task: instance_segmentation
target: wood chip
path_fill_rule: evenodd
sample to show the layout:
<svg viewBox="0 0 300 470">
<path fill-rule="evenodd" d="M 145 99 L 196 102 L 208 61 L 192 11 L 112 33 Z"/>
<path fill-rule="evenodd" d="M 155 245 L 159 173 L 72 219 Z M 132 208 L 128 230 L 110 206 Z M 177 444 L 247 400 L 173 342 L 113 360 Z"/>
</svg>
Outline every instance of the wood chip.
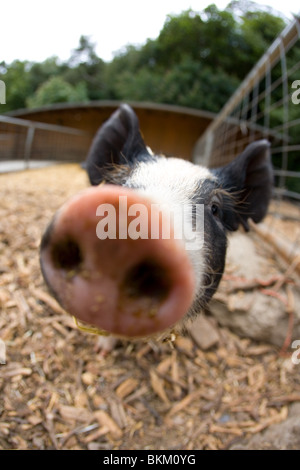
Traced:
<svg viewBox="0 0 300 470">
<path fill-rule="evenodd" d="M 182 410 L 188 406 L 191 402 L 195 400 L 203 393 L 202 390 L 198 390 L 194 392 L 189 394 L 185 397 L 179 402 L 174 405 L 169 412 L 167 416 L 168 418 Z"/>
<path fill-rule="evenodd" d="M 112 418 L 104 411 L 101 410 L 94 412 L 94 415 L 101 427 L 106 427 L 109 431 L 114 439 L 118 439 L 122 437 L 123 434 L 121 429 L 120 428 Z"/>
<path fill-rule="evenodd" d="M 58 304 L 54 298 L 45 292 L 40 289 L 38 289 L 32 288 L 31 290 L 33 295 L 39 300 L 43 302 L 53 310 L 53 312 L 57 313 L 58 314 L 66 314 L 66 311 Z"/>
<path fill-rule="evenodd" d="M 195 321 L 191 324 L 189 328 L 189 332 L 192 338 L 200 349 L 206 350 L 217 344 L 219 340 L 219 335 L 217 330 L 207 318 L 203 315 L 199 315 Z"/>
<path fill-rule="evenodd" d="M 255 366 L 251 367 L 248 371 L 248 380 L 250 387 L 251 387 L 255 390 L 259 390 L 265 383 L 265 374 L 263 366 L 260 364 L 256 364 Z"/>
<path fill-rule="evenodd" d="M 63 419 L 70 420 L 72 420 L 82 422 L 90 422 L 93 418 L 93 414 L 89 412 L 89 411 L 83 408 L 81 408 L 70 406 L 65 405 L 61 405 L 60 404 L 59 411 Z"/>
<path fill-rule="evenodd" d="M 171 371 L 172 379 L 174 383 L 174 397 L 178 399 L 181 396 L 182 390 L 179 384 L 180 380 L 179 375 L 179 367 L 178 363 L 177 354 L 174 350 L 171 357 L 172 359 Z"/>
<path fill-rule="evenodd" d="M 116 391 L 117 396 L 122 399 L 129 395 L 138 388 L 138 381 L 132 378 L 127 378 L 129 379 L 124 380 L 118 387 Z"/>
<path fill-rule="evenodd" d="M 18 376 L 28 376 L 32 374 L 32 369 L 28 368 L 16 367 L 17 368 L 9 369 L 10 368 L 6 369 L 2 368 L 0 370 L 0 377 L 4 378 L 8 378 Z"/>
<path fill-rule="evenodd" d="M 165 390 L 164 385 L 164 381 L 160 378 L 158 376 L 154 370 L 155 369 L 151 369 L 150 372 L 150 380 L 152 388 L 154 391 L 161 399 L 165 404 L 169 404 L 170 403 Z"/>
<path fill-rule="evenodd" d="M 259 423 L 255 425 L 248 428 L 247 432 L 253 433 L 252 434 L 260 432 L 267 428 L 269 426 L 273 424 L 277 424 L 281 422 L 287 418 L 288 414 L 288 409 L 285 405 L 280 411 L 280 412 L 268 418 L 264 419 Z"/>
</svg>

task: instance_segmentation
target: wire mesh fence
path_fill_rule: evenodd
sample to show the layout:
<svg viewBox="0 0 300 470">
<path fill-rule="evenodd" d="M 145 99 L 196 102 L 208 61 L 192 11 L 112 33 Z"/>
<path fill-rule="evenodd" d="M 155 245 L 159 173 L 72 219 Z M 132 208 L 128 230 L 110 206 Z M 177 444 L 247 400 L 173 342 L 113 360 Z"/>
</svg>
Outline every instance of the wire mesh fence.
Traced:
<svg viewBox="0 0 300 470">
<path fill-rule="evenodd" d="M 71 162 L 80 162 L 85 159 L 92 137 L 89 133 L 81 130 L 68 127 L 31 121 L 0 115 L 0 161 L 6 161 L 23 160 L 26 168 L 30 161 L 43 161 L 47 160 Z"/>
<path fill-rule="evenodd" d="M 261 138 L 268 138 L 271 143 L 271 150 L 275 176 L 275 191 L 279 194 L 300 200 L 300 33 L 300 18 L 295 18 L 283 31 L 248 75 L 197 143 L 194 153 L 194 161 L 212 167 L 216 167 L 226 164 L 239 154 L 248 143 Z"/>
</svg>

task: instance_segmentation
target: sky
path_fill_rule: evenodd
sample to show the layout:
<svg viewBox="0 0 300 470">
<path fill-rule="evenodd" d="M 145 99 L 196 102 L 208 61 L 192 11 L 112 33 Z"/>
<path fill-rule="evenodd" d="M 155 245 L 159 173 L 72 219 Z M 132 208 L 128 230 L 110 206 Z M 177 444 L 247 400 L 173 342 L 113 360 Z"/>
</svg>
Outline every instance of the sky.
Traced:
<svg viewBox="0 0 300 470">
<path fill-rule="evenodd" d="M 9 63 L 16 59 L 40 62 L 49 57 L 56 56 L 65 61 L 70 57 L 72 50 L 78 46 L 80 35 L 89 36 L 92 42 L 96 44 L 96 54 L 106 61 L 111 61 L 115 53 L 129 44 L 139 45 L 145 43 L 148 38 L 155 39 L 162 28 L 168 14 L 177 14 L 190 8 L 195 11 L 201 11 L 211 3 L 215 3 L 219 9 L 224 9 L 230 0 L 149 0 L 145 1 L 141 0 L 53 0 L 49 1 L 33 0 L 2 0 L 1 4 L 0 41 L 0 60 Z M 299 0 L 257 0 L 256 3 L 270 6 L 282 13 L 288 18 L 292 18 L 292 13 L 299 13 Z"/>
</svg>

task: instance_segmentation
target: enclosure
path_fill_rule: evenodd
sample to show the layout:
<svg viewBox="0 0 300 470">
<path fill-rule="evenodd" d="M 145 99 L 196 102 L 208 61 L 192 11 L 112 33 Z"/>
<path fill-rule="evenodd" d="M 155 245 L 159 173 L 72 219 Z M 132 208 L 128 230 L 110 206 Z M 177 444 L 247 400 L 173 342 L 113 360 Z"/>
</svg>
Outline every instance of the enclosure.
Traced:
<svg viewBox="0 0 300 470">
<path fill-rule="evenodd" d="M 300 30 L 299 20 L 295 19 L 274 43 L 218 115 L 184 109 L 137 103 L 133 105 L 140 119 L 142 134 L 155 151 L 182 157 L 211 167 L 221 165 L 230 160 L 250 142 L 259 138 L 268 138 L 272 144 L 272 157 L 276 178 L 274 195 L 268 215 L 262 224 L 252 225 L 249 235 L 240 230 L 229 238 L 229 249 L 225 273 L 221 285 L 208 310 L 198 319 L 192 334 L 186 337 L 172 336 L 166 342 L 120 340 L 111 354 L 103 355 L 98 347 L 97 336 L 78 329 L 73 320 L 57 303 L 48 291 L 41 276 L 38 253 L 42 233 L 55 212 L 67 199 L 89 185 L 86 173 L 80 165 L 97 128 L 119 104 L 111 103 L 75 107 L 56 106 L 30 113 L 22 111 L 9 116 L 0 115 L 0 161 L 24 158 L 28 167 L 30 160 L 54 160 L 61 163 L 44 168 L 0 174 L 0 339 L 0 449 L 149 449 L 189 450 L 206 449 L 299 449 L 300 445 L 300 312 L 299 276 L 300 272 L 299 135 L 300 104 L 292 102 L 293 84 L 299 77 L 300 62 L 293 46 L 299 43 Z"/>
<path fill-rule="evenodd" d="M 72 104 L 54 105 L 40 109 L 15 111 L 6 116 L 0 116 L 0 136 L 2 140 L 0 151 L 0 161 L 15 160 L 24 160 L 28 165 L 30 161 L 44 160 L 81 162 L 85 159 L 88 149 L 97 130 L 119 106 L 120 102 L 101 101 L 87 104 Z M 153 151 L 157 153 L 162 153 L 190 159 L 194 148 L 199 137 L 215 117 L 214 113 L 169 105 L 160 105 L 148 103 L 131 103 L 137 114 L 146 140 Z M 180 137 L 184 135 L 184 140 Z"/>
</svg>

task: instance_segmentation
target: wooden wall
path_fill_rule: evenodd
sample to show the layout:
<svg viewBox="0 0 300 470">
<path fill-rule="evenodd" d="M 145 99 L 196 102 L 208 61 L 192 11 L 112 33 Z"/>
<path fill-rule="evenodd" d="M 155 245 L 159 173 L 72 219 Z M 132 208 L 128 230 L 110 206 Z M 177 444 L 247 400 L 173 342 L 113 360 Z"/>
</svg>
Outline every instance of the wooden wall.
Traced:
<svg viewBox="0 0 300 470">
<path fill-rule="evenodd" d="M 168 156 L 173 155 L 191 160 L 194 147 L 197 141 L 214 117 L 212 113 L 174 106 L 143 103 L 129 103 L 134 109 L 137 114 L 140 121 L 140 127 L 146 143 L 156 153 L 162 153 Z M 84 130 L 88 132 L 91 137 L 95 134 L 100 125 L 107 120 L 114 110 L 121 104 L 117 102 L 100 101 L 86 104 L 66 104 L 54 105 L 34 110 L 20 110 L 9 114 L 12 116 L 35 121 L 61 125 Z"/>
</svg>

